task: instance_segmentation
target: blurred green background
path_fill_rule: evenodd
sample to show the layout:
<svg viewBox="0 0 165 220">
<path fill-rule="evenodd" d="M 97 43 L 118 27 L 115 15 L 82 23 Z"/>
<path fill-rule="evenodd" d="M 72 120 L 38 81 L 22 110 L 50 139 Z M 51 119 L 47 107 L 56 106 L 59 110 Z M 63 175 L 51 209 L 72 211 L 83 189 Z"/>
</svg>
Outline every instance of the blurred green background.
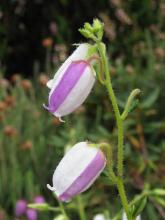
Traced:
<svg viewBox="0 0 165 220">
<path fill-rule="evenodd" d="M 127 187 L 128 198 L 132 199 L 134 195 L 140 193 L 144 187 L 153 188 L 165 187 L 165 101 L 165 0 L 130 0 L 126 1 L 118 0 L 78 0 L 35 0 L 31 1 L 25 0 L 1 0 L 0 5 L 0 220 L 15 219 L 14 209 L 16 201 L 23 198 L 32 203 L 35 195 L 43 195 L 46 201 L 53 206 L 58 206 L 57 202 L 46 188 L 46 184 L 50 183 L 54 169 L 67 148 L 80 141 L 85 140 L 96 142 L 106 141 L 111 143 L 115 153 L 117 133 L 111 105 L 107 99 L 107 92 L 97 83 L 87 101 L 74 113 L 68 117 L 65 117 L 66 123 L 61 123 L 42 108 L 42 104 L 47 102 L 48 90 L 46 86 L 47 80 L 54 75 L 55 71 L 71 52 L 74 48 L 71 44 L 85 41 L 77 30 L 86 21 L 90 22 L 97 17 L 103 21 L 105 34 L 104 40 L 107 45 L 113 84 L 121 111 L 131 90 L 138 87 L 142 92 L 139 103 L 136 108 L 127 119 L 125 125 L 125 179 Z M 107 182 L 106 176 L 104 173 L 87 193 L 82 194 L 84 206 L 89 220 L 97 213 L 108 211 L 112 217 L 121 207 L 116 189 Z M 165 219 L 165 202 L 161 197 L 150 197 L 142 214 L 142 220 L 157 220 Z M 76 210 L 76 199 L 66 206 L 71 219 L 79 219 Z M 51 219 L 58 214 L 50 213 L 40 213 L 38 219 Z"/>
</svg>

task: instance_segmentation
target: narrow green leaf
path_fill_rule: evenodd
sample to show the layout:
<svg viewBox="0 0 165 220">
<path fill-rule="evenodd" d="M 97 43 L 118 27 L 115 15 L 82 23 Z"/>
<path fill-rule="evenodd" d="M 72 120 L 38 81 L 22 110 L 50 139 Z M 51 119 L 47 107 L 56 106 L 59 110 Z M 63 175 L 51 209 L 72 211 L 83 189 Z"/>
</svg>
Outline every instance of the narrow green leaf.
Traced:
<svg viewBox="0 0 165 220">
<path fill-rule="evenodd" d="M 147 97 L 146 98 L 142 103 L 142 108 L 150 108 L 156 101 L 159 95 L 160 91 L 159 87 L 158 89 L 157 87 L 155 90 L 151 92 L 151 94 Z"/>
<path fill-rule="evenodd" d="M 136 203 L 133 208 L 133 213 L 131 214 L 135 217 L 139 215 L 141 213 L 145 206 L 147 201 L 147 197 L 144 197 Z"/>
</svg>

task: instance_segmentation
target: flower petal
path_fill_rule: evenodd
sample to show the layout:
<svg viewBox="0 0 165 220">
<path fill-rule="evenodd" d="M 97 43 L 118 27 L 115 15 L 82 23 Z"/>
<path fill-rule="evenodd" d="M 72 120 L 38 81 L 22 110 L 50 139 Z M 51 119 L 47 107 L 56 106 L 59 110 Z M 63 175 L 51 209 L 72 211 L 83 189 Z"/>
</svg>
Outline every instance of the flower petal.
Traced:
<svg viewBox="0 0 165 220">
<path fill-rule="evenodd" d="M 69 94 L 80 78 L 82 74 L 83 74 L 85 69 L 88 65 L 85 61 L 79 61 L 75 62 L 72 62 L 67 69 L 61 80 L 57 86 L 56 87 L 56 88 L 53 87 L 50 93 L 49 98 L 49 106 L 50 112 L 54 113 L 59 107 L 63 102 Z"/>
<path fill-rule="evenodd" d="M 95 78 L 94 73 L 93 74 L 90 66 L 87 66 L 84 72 L 79 79 L 76 84 L 70 92 L 69 94 L 64 101 L 59 107 L 54 114 L 57 118 L 60 114 L 60 116 L 64 116 L 67 115 L 72 112 L 80 106 L 85 100 L 91 91 L 95 82 Z"/>
<path fill-rule="evenodd" d="M 63 75 L 68 67 L 73 61 L 84 60 L 85 60 L 88 50 L 90 46 L 89 44 L 85 43 L 79 45 L 76 49 L 69 57 L 61 66 L 56 73 L 53 79 L 49 81 L 48 80 L 47 86 L 52 89 L 54 86 L 54 88 L 56 87 L 63 76 Z"/>
<path fill-rule="evenodd" d="M 71 199 L 74 196 L 88 189 L 100 174 L 104 168 L 105 166 L 105 162 L 103 154 L 101 151 L 98 151 L 95 157 L 90 163 L 84 170 L 75 180 L 71 185 L 64 193 L 59 196 L 59 199 L 62 201 L 67 201 Z"/>
</svg>

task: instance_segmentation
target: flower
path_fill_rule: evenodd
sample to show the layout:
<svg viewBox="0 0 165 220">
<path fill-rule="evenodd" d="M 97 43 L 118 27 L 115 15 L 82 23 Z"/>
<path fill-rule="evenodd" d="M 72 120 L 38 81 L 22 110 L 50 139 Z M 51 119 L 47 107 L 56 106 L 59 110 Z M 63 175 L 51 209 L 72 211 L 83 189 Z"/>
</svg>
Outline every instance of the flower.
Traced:
<svg viewBox="0 0 165 220">
<path fill-rule="evenodd" d="M 17 135 L 18 133 L 16 129 L 17 128 L 12 127 L 14 126 L 6 125 L 4 128 L 4 134 L 9 137 L 13 137 Z"/>
<path fill-rule="evenodd" d="M 45 200 L 43 196 L 41 195 L 39 195 L 34 198 L 34 203 L 40 203 L 38 204 L 45 203 Z"/>
<path fill-rule="evenodd" d="M 54 79 L 48 81 L 47 86 L 51 89 L 49 95 L 49 103 L 48 107 L 44 106 L 44 107 L 57 117 L 59 117 L 64 116 L 69 114 L 79 107 L 85 100 L 89 94 L 94 84 L 95 80 L 95 73 L 94 71 L 87 60 L 85 60 L 88 52 L 89 46 L 90 48 L 89 44 L 81 44 L 73 53 L 63 64 L 59 69 L 56 74 L 54 78 Z"/>
<path fill-rule="evenodd" d="M 22 80 L 21 84 L 23 88 L 23 89 L 28 90 L 30 90 L 32 87 L 31 81 L 26 79 Z"/>
<path fill-rule="evenodd" d="M 98 214 L 94 216 L 93 220 L 105 220 L 105 216 L 102 214 Z"/>
<path fill-rule="evenodd" d="M 21 215 L 25 214 L 27 206 L 27 202 L 25 200 L 21 199 L 22 200 L 18 200 L 16 203 L 15 211 L 15 215 L 18 217 L 23 216 Z"/>
<path fill-rule="evenodd" d="M 49 37 L 44 39 L 43 39 L 42 43 L 43 47 L 48 48 L 50 48 L 51 47 L 53 43 L 53 39 Z"/>
<path fill-rule="evenodd" d="M 39 77 L 39 82 L 41 86 L 45 86 L 47 84 L 48 80 L 48 76 L 45 74 L 41 74 Z"/>
<path fill-rule="evenodd" d="M 37 211 L 34 209 L 28 208 L 26 212 L 27 219 L 30 220 L 37 220 Z"/>
<path fill-rule="evenodd" d="M 24 142 L 20 145 L 21 149 L 25 150 L 30 149 L 32 148 L 33 144 L 31 140 L 28 140 Z"/>
<path fill-rule="evenodd" d="M 122 218 L 122 220 L 127 220 L 127 217 L 124 211 Z M 141 219 L 140 215 L 138 215 L 135 220 L 141 220 Z"/>
<path fill-rule="evenodd" d="M 68 201 L 73 197 L 76 195 L 81 193 L 88 189 L 100 174 L 103 170 L 106 164 L 106 159 L 102 151 L 96 147 L 92 146 L 87 142 L 80 142 L 73 146 L 65 155 L 59 164 L 54 172 L 53 177 L 53 187 L 51 187 L 48 183 L 47 186 L 50 190 L 55 192 L 59 200 L 64 201 Z"/>
</svg>

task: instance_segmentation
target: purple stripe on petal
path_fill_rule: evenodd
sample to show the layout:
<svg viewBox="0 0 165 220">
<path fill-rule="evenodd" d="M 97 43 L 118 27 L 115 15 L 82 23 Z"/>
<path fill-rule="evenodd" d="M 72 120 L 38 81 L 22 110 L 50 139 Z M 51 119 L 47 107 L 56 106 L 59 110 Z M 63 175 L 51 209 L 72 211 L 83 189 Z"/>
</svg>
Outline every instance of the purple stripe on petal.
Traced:
<svg viewBox="0 0 165 220">
<path fill-rule="evenodd" d="M 59 196 L 59 200 L 63 201 L 67 201 L 71 199 L 74 196 L 80 193 L 85 189 L 87 189 L 90 184 L 98 175 L 103 169 L 105 165 L 105 158 L 102 152 L 100 150 L 96 155 L 95 157 L 91 162 L 81 174 L 71 185 L 64 193 Z"/>
<path fill-rule="evenodd" d="M 86 61 L 75 61 L 77 62 L 72 62 L 68 67 L 62 78 L 57 86 L 52 93 L 49 98 L 49 106 L 48 108 L 50 112 L 54 113 L 58 108 L 64 101 L 77 82 L 80 78 L 88 64 Z"/>
</svg>

